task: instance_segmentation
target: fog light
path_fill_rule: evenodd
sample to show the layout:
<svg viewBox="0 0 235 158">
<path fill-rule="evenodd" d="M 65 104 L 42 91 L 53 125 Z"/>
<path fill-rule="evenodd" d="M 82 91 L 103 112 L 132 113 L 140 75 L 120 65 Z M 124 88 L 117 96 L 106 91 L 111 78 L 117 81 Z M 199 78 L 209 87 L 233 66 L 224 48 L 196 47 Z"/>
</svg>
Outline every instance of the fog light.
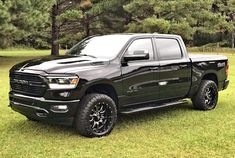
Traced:
<svg viewBox="0 0 235 158">
<path fill-rule="evenodd" d="M 51 106 L 51 111 L 57 113 L 64 113 L 68 112 L 68 106 L 66 105 L 55 105 Z"/>
<path fill-rule="evenodd" d="M 63 93 L 59 93 L 59 95 L 66 98 L 70 96 L 70 92 L 61 92 Z"/>
</svg>

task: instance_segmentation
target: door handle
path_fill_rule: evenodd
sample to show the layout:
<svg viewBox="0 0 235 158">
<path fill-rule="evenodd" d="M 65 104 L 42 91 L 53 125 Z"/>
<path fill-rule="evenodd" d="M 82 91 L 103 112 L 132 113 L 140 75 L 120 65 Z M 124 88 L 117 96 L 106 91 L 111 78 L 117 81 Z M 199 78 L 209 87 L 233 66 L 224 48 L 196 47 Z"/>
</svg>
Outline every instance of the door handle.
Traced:
<svg viewBox="0 0 235 158">
<path fill-rule="evenodd" d="M 185 64 L 184 65 L 180 65 L 178 66 L 182 69 L 183 68 L 185 68 L 189 65 Z"/>
<path fill-rule="evenodd" d="M 158 67 L 151 67 L 150 70 L 158 70 L 160 68 Z"/>
</svg>

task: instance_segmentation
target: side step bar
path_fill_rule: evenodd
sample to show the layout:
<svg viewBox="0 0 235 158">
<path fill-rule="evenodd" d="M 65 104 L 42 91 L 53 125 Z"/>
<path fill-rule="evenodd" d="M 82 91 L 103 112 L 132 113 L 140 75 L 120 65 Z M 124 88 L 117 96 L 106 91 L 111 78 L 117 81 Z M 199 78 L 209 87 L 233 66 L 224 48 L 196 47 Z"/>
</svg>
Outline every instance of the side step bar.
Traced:
<svg viewBox="0 0 235 158">
<path fill-rule="evenodd" d="M 123 114 L 128 114 L 144 111 L 151 110 L 161 108 L 175 105 L 182 104 L 187 102 L 187 100 L 177 100 L 179 101 L 175 101 L 166 103 L 157 104 L 159 103 L 154 103 L 150 105 L 144 105 L 141 107 L 136 107 L 138 108 L 131 107 L 123 109 L 120 110 L 120 113 Z"/>
</svg>

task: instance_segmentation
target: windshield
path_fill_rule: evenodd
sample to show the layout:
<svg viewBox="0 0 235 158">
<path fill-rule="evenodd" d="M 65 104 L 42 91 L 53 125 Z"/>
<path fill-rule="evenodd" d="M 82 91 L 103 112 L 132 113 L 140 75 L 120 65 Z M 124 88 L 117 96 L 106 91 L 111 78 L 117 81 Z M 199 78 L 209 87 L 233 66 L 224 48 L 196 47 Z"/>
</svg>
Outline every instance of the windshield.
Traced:
<svg viewBox="0 0 235 158">
<path fill-rule="evenodd" d="M 81 55 L 88 56 L 96 58 L 103 58 L 112 59 L 116 57 L 119 53 L 123 47 L 130 38 L 130 36 L 128 35 L 107 35 L 105 36 L 100 36 L 89 38 L 86 39 L 80 42 L 70 49 L 66 54 L 69 55 L 75 55 L 79 56 Z"/>
</svg>

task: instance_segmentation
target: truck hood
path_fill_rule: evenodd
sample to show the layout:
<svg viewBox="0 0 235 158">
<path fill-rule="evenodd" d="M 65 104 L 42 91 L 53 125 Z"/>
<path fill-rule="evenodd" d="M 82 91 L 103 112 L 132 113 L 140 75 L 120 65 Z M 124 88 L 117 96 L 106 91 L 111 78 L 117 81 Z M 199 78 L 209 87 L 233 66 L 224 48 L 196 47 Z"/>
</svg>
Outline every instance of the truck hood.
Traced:
<svg viewBox="0 0 235 158">
<path fill-rule="evenodd" d="M 109 64 L 109 60 L 108 59 L 94 58 L 87 56 L 71 56 L 65 55 L 63 56 L 48 56 L 40 58 L 38 58 L 26 61 L 13 66 L 12 70 L 18 70 L 23 71 L 28 70 L 43 71 L 47 73 L 75 73 L 80 71 L 84 71 L 88 69 L 94 69 L 98 67 L 107 65 Z"/>
</svg>

